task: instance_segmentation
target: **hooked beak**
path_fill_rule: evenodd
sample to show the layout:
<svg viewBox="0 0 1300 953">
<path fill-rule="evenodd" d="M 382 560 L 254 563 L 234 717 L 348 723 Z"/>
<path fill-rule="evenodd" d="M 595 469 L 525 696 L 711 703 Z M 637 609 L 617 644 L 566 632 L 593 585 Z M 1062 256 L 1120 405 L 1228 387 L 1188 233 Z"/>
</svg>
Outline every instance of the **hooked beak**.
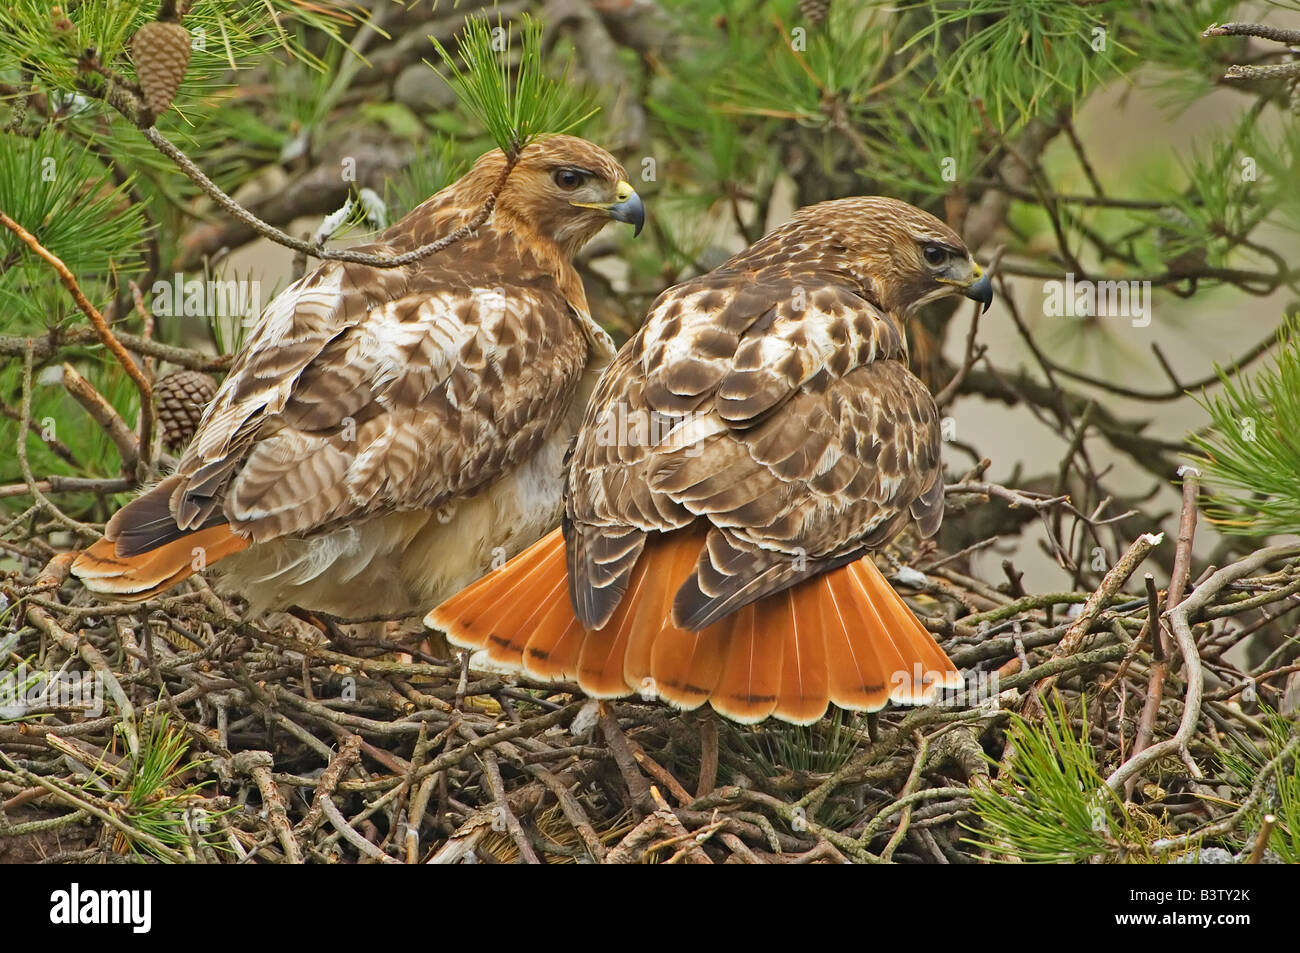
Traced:
<svg viewBox="0 0 1300 953">
<path fill-rule="evenodd" d="M 990 275 L 976 264 L 974 279 L 964 287 L 962 293 L 966 297 L 983 304 L 982 312 L 987 312 L 993 300 L 993 292 Z"/>
<path fill-rule="evenodd" d="M 617 186 L 616 199 L 613 203 L 583 203 L 575 202 L 570 204 L 581 207 L 603 209 L 607 211 L 612 220 L 633 225 L 634 237 L 640 234 L 645 222 L 645 210 L 643 202 L 632 186 L 627 181 L 620 181 Z"/>
</svg>

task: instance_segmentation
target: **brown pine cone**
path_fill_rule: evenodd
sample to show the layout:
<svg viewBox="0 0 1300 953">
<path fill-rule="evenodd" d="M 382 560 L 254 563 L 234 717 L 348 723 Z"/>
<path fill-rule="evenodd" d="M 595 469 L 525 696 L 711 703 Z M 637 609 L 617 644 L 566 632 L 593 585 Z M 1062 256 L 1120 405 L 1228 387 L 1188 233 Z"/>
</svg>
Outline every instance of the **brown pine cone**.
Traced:
<svg viewBox="0 0 1300 953">
<path fill-rule="evenodd" d="M 826 21 L 829 11 L 831 0 L 799 0 L 799 7 L 804 17 L 815 26 L 820 26 Z"/>
<path fill-rule="evenodd" d="M 151 21 L 141 26 L 132 38 L 131 49 L 139 83 L 148 109 L 157 117 L 167 110 L 183 79 L 191 54 L 191 43 L 189 31 L 178 23 Z"/>
<path fill-rule="evenodd" d="M 216 381 L 209 375 L 193 370 L 182 370 L 164 377 L 155 384 L 154 391 L 164 444 L 168 450 L 179 450 L 193 437 L 207 404 L 211 401 L 217 390 Z"/>
</svg>

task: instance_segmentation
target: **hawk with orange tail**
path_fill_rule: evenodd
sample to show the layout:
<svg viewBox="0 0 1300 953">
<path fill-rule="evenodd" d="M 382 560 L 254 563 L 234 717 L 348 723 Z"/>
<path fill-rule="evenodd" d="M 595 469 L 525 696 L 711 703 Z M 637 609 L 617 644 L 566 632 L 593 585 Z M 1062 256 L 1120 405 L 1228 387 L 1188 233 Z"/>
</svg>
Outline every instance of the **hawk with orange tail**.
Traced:
<svg viewBox="0 0 1300 953">
<path fill-rule="evenodd" d="M 622 167 L 609 153 L 582 139 L 554 135 L 527 146 L 504 181 L 490 216 L 474 233 L 432 255 L 393 269 L 329 260 L 271 302 L 203 418 L 176 472 L 123 508 L 108 523 L 106 535 L 78 558 L 71 569 L 91 590 L 121 599 L 148 599 L 218 560 L 221 587 L 246 596 L 254 608 L 299 607 L 348 617 L 414 611 L 456 591 L 485 572 L 499 553 L 516 554 L 556 524 L 562 509 L 563 459 L 597 379 L 614 354 L 611 340 L 591 318 L 580 277 L 571 264 L 578 250 L 611 219 L 641 227 L 645 212 Z M 418 249 L 471 221 L 502 180 L 506 158 L 499 150 L 482 156 L 470 171 L 358 251 L 394 255 Z"/>
<path fill-rule="evenodd" d="M 568 463 L 563 527 L 435 609 L 425 620 L 459 646 L 482 651 L 490 662 L 544 680 L 574 680 L 593 698 L 652 694 L 686 710 L 708 703 L 723 716 L 750 724 L 771 716 L 798 724 L 819 720 L 829 705 L 869 711 L 894 703 L 925 703 L 962 681 L 951 663 L 868 556 L 912 520 L 927 537 L 940 526 L 944 506 L 938 412 L 931 394 L 908 369 L 903 321 L 923 303 L 958 293 L 990 305 L 991 282 L 954 232 L 929 214 L 891 199 L 861 196 L 813 205 L 717 269 L 666 291 L 598 383 Z"/>
</svg>

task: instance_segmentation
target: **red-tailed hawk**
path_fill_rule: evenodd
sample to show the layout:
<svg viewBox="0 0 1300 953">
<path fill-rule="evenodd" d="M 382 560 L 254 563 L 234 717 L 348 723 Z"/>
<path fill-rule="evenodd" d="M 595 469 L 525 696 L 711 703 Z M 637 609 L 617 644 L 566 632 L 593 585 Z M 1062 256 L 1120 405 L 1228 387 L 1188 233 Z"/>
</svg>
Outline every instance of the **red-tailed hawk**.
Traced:
<svg viewBox="0 0 1300 953">
<path fill-rule="evenodd" d="M 573 679 L 592 697 L 657 696 L 688 710 L 705 703 L 736 721 L 755 722 L 770 716 L 797 723 L 815 722 L 831 703 L 857 711 L 928 700 L 962 680 L 951 663 L 867 555 L 914 519 L 925 537 L 937 531 L 944 511 L 939 422 L 935 401 L 908 367 L 903 321 L 919 304 L 958 293 L 990 305 L 991 282 L 951 228 L 917 208 L 886 198 L 860 196 L 813 205 L 719 268 L 668 290 L 655 302 L 642 328 L 613 361 L 596 388 L 569 462 L 563 527 L 433 611 L 426 620 L 459 646 L 484 650 L 490 662 L 546 680 Z"/>
<path fill-rule="evenodd" d="M 577 137 L 551 136 L 527 146 L 509 175 L 487 222 L 470 236 L 418 262 L 388 269 L 328 260 L 271 302 L 206 412 L 175 473 L 113 515 L 102 539 L 78 558 L 72 569 L 91 590 L 133 600 L 150 597 L 220 559 L 222 588 L 245 595 L 255 608 L 296 606 L 346 616 L 401 612 L 427 606 L 479 577 L 498 558 L 515 554 L 555 525 L 562 510 L 563 459 L 597 378 L 614 354 L 610 338 L 592 319 L 572 257 L 611 219 L 641 227 L 645 212 L 621 165 L 609 153 Z M 483 156 L 465 176 L 421 205 L 359 251 L 398 255 L 445 236 L 473 218 L 500 179 L 506 158 L 496 150 Z"/>
</svg>

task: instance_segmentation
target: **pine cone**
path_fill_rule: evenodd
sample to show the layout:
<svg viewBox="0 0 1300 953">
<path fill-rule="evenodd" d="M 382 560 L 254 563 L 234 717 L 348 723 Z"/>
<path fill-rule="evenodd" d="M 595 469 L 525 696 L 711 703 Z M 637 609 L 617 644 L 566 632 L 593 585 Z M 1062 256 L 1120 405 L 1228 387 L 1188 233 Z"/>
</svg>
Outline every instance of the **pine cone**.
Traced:
<svg viewBox="0 0 1300 953">
<path fill-rule="evenodd" d="M 131 40 L 132 57 L 147 108 L 157 117 L 167 110 L 183 79 L 191 54 L 191 43 L 189 31 L 178 23 L 151 21 L 141 26 Z"/>
<path fill-rule="evenodd" d="M 799 7 L 804 17 L 815 26 L 820 26 L 826 21 L 832 0 L 799 0 Z"/>
<path fill-rule="evenodd" d="M 168 450 L 179 450 L 193 437 L 205 409 L 216 393 L 217 385 L 213 378 L 201 372 L 192 370 L 183 370 L 171 374 L 158 381 L 154 388 L 164 444 Z"/>
</svg>

